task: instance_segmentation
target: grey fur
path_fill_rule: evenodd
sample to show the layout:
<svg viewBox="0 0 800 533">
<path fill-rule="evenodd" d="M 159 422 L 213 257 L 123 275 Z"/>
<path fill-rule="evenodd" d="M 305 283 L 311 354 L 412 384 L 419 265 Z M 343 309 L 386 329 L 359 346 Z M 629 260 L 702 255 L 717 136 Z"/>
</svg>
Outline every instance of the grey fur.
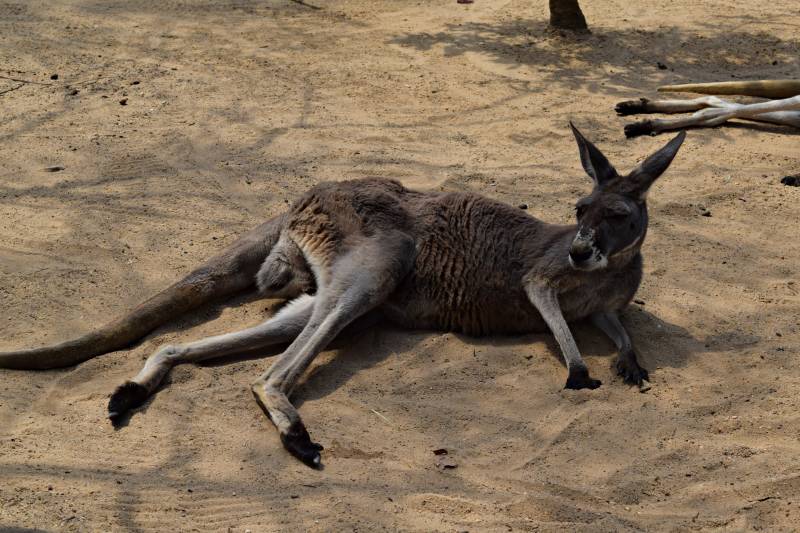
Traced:
<svg viewBox="0 0 800 533">
<path fill-rule="evenodd" d="M 253 385 L 253 395 L 278 429 L 285 447 L 309 466 L 319 466 L 321 447 L 313 442 L 288 397 L 299 378 L 320 351 L 350 323 L 369 313 L 410 328 L 431 328 L 480 335 L 552 330 L 564 355 L 568 372 L 566 388 L 597 388 L 601 382 L 590 377 L 567 324 L 589 316 L 615 342 L 620 352 L 616 368 L 628 383 L 641 384 L 648 374 L 639 364 L 629 338 L 616 315 L 632 300 L 642 278 L 641 246 L 647 230 L 646 192 L 655 179 L 666 170 L 684 139 L 683 132 L 627 175 L 621 177 L 599 150 L 573 127 L 583 166 L 596 184 L 591 194 L 577 202 L 577 225 L 549 225 L 518 209 L 478 195 L 462 193 L 422 193 L 406 189 L 397 182 L 380 178 L 318 184 L 294 203 L 289 212 L 261 226 L 196 273 L 153 299 L 158 305 L 145 304 L 130 315 L 92 334 L 107 340 L 103 350 L 116 349 L 147 332 L 134 322 L 165 323 L 173 299 L 186 307 L 257 286 L 264 296 L 292 300 L 281 312 L 257 327 L 181 345 L 163 347 L 150 357 L 138 375 L 118 388 L 109 401 L 109 415 L 114 421 L 152 394 L 172 366 L 283 343 L 291 344 Z M 83 339 L 62 345 L 0 355 L 0 367 L 47 368 L 89 358 L 74 355 Z M 114 343 L 113 332 L 123 330 L 122 343 Z M 227 272 L 235 282 L 224 283 Z"/>
</svg>

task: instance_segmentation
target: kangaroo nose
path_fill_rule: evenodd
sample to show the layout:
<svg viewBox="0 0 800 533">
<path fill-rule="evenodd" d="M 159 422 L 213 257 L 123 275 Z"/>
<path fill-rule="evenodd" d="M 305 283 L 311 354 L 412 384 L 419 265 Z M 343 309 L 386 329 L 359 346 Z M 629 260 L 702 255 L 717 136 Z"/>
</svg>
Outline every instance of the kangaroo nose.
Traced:
<svg viewBox="0 0 800 533">
<path fill-rule="evenodd" d="M 593 254 L 593 250 L 590 248 L 571 248 L 569 254 L 574 263 L 578 264 L 583 262 L 590 258 Z"/>
</svg>

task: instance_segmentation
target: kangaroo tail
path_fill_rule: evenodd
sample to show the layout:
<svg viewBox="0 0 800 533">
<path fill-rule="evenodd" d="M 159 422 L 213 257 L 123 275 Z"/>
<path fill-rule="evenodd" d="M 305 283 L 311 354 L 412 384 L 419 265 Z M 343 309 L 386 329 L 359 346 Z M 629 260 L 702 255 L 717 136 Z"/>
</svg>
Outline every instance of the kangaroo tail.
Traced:
<svg viewBox="0 0 800 533">
<path fill-rule="evenodd" d="M 11 352 L 0 352 L 0 368 L 19 369 L 48 369 L 72 366 L 97 356 L 129 346 L 163 324 L 190 310 L 212 301 L 240 292 L 255 286 L 255 276 L 261 264 L 278 239 L 285 217 L 281 215 L 266 222 L 244 235 L 225 251 L 213 258 L 181 280 L 141 304 L 128 314 L 78 338 L 55 345 Z"/>
<path fill-rule="evenodd" d="M 658 88 L 658 92 L 688 92 L 717 95 L 741 95 L 754 96 L 777 99 L 789 98 L 800 94 L 800 80 L 755 80 L 753 81 L 735 81 L 662 86 Z"/>
</svg>

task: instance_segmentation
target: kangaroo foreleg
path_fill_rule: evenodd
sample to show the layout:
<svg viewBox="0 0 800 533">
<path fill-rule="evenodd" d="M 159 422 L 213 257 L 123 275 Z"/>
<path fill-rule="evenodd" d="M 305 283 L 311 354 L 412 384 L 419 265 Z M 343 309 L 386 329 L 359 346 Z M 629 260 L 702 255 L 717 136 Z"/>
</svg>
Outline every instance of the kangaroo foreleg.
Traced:
<svg viewBox="0 0 800 533">
<path fill-rule="evenodd" d="M 601 381 L 591 378 L 589 374 L 588 368 L 583 360 L 559 305 L 557 294 L 554 289 L 533 284 L 528 287 L 526 291 L 531 302 L 539 312 L 553 334 L 562 351 L 568 371 L 568 377 L 565 389 L 595 389 L 601 385 Z"/>
<path fill-rule="evenodd" d="M 642 385 L 644 380 L 648 380 L 648 374 L 647 370 L 641 367 L 638 361 L 636 353 L 632 345 L 630 338 L 616 313 L 610 312 L 595 313 L 591 318 L 593 323 L 609 337 L 613 341 L 617 348 L 619 353 L 615 363 L 615 367 L 618 375 L 622 376 L 625 382 L 634 385 Z"/>
<path fill-rule="evenodd" d="M 71 366 L 105 353 L 127 347 L 161 325 L 190 310 L 212 301 L 227 297 L 255 286 L 255 275 L 267 255 L 278 239 L 285 217 L 281 215 L 259 226 L 246 234 L 225 251 L 210 260 L 183 279 L 141 304 L 127 315 L 81 337 L 59 344 L 47 347 L 0 353 L 0 368 L 25 369 L 47 369 Z"/>
<path fill-rule="evenodd" d="M 215 336 L 184 344 L 163 346 L 147 359 L 143 369 L 132 379 L 117 388 L 110 398 L 108 406 L 108 416 L 115 424 L 130 410 L 142 405 L 147 398 L 153 394 L 171 368 L 178 364 L 196 362 L 218 357 L 250 351 L 272 345 L 291 342 L 303 329 L 309 320 L 313 306 L 313 296 L 303 295 L 283 307 L 276 315 L 260 325 L 237 332 Z"/>
</svg>

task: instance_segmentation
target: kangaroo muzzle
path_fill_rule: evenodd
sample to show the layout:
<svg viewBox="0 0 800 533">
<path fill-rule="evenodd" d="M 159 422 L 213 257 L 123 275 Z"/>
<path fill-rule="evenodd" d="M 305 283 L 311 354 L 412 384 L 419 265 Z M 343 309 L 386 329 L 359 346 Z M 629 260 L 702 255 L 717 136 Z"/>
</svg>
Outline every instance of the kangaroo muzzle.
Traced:
<svg viewBox="0 0 800 533">
<path fill-rule="evenodd" d="M 572 243 L 569 252 L 569 262 L 572 267 L 581 270 L 593 270 L 597 268 L 601 268 L 607 264 L 607 260 L 595 244 L 595 231 L 581 228 Z"/>
</svg>

